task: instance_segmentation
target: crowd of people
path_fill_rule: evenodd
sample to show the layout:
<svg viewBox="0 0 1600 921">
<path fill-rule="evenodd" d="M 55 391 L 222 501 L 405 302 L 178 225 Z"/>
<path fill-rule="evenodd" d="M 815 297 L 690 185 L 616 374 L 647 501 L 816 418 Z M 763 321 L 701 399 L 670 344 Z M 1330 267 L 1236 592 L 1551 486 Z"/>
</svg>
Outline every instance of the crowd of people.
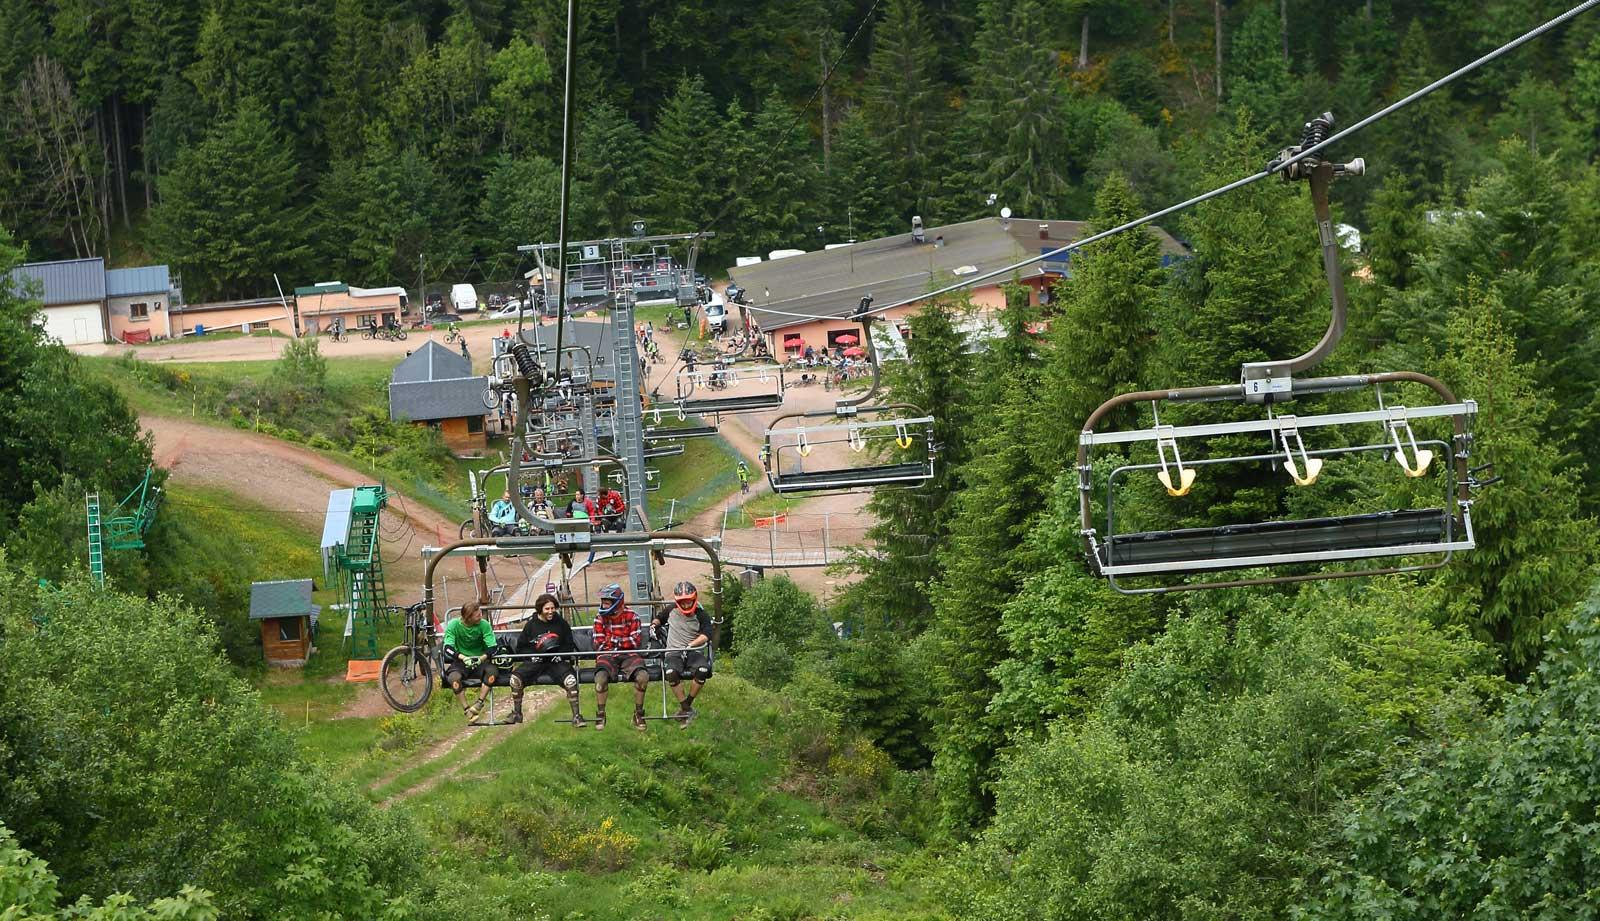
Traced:
<svg viewBox="0 0 1600 921">
<path fill-rule="evenodd" d="M 574 490 L 569 501 L 558 507 L 550 501 L 545 487 L 525 487 L 523 491 L 526 506 L 534 517 L 550 521 L 560 518 L 590 520 L 597 531 L 616 532 L 626 531 L 627 501 L 617 489 L 607 486 L 600 487 L 591 498 L 581 487 Z M 488 510 L 490 535 L 494 537 L 524 535 L 538 532 L 532 523 L 519 517 L 509 486 Z M 565 492 L 563 480 L 558 494 Z"/>
<path fill-rule="evenodd" d="M 443 676 L 470 723 L 481 713 L 494 686 L 509 686 L 512 696 L 511 724 L 522 722 L 525 688 L 542 681 L 562 687 L 571 711 L 571 726 L 584 729 L 589 723 L 582 711 L 579 693 L 584 658 L 593 655 L 592 681 L 595 687 L 594 729 L 606 728 L 608 691 L 612 683 L 631 683 L 634 691 L 633 726 L 642 732 L 647 726 L 643 702 L 651 677 L 650 660 L 659 660 L 661 673 L 679 707 L 672 717 L 684 729 L 697 718 L 694 704 L 712 674 L 712 621 L 699 601 L 696 585 L 684 580 L 674 586 L 672 607 L 652 614 L 648 627 L 627 603 L 621 585 L 609 584 L 600 593 L 597 614 L 590 629 L 593 649 L 582 652 L 558 597 L 550 590 L 535 600 L 535 613 L 517 634 L 498 638 L 477 600 L 466 603 L 458 616 L 450 619 L 443 632 Z M 477 699 L 467 703 L 468 681 L 478 681 Z"/>
</svg>

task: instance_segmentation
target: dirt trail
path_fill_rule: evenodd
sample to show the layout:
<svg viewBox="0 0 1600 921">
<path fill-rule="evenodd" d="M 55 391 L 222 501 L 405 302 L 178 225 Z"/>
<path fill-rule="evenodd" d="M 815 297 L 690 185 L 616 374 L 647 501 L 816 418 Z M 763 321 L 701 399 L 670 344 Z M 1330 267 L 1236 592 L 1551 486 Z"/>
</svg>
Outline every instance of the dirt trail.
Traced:
<svg viewBox="0 0 1600 921">
<path fill-rule="evenodd" d="M 140 422 L 153 435 L 155 463 L 169 470 L 177 483 L 227 490 L 263 507 L 289 513 L 319 533 L 325 513 L 328 490 L 374 482 L 372 476 L 330 460 L 306 448 L 250 432 L 166 418 L 146 416 Z M 382 547 L 393 601 L 403 604 L 419 596 L 423 572 L 419 553 L 421 546 L 454 536 L 459 525 L 420 503 L 401 496 L 392 501 L 384 517 Z"/>
<path fill-rule="evenodd" d="M 459 761 L 411 786 L 385 797 L 379 804 L 380 808 L 387 808 L 395 804 L 427 793 L 480 761 L 508 740 L 512 734 L 523 730 L 565 696 L 553 687 L 527 690 L 524 700 L 524 723 L 512 727 L 498 726 L 468 727 L 434 745 L 369 785 L 370 790 L 377 791 L 391 784 L 404 774 L 442 759 L 468 741 L 472 741 L 473 749 Z M 510 715 L 511 701 L 509 694 L 497 694 L 494 714 L 497 722 L 502 722 Z"/>
</svg>

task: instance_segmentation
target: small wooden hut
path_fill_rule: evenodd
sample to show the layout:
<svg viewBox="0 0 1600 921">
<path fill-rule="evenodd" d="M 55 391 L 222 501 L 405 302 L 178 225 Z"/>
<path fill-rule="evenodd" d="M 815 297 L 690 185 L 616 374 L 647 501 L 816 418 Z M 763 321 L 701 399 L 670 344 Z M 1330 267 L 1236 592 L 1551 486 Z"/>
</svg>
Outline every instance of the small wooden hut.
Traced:
<svg viewBox="0 0 1600 921">
<path fill-rule="evenodd" d="M 281 667 L 298 667 L 304 665 L 312 650 L 312 639 L 320 607 L 312 603 L 313 583 L 311 579 L 258 582 L 252 584 L 249 619 L 260 622 L 265 661 L 270 665 Z"/>
</svg>

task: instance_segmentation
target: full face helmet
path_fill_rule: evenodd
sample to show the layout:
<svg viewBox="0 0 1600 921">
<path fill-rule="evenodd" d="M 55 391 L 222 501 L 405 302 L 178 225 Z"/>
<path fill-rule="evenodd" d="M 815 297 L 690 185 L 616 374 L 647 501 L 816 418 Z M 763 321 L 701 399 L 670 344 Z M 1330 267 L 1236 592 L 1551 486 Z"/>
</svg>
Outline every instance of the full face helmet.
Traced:
<svg viewBox="0 0 1600 921">
<path fill-rule="evenodd" d="M 624 600 L 624 593 L 622 587 L 615 582 L 603 588 L 599 597 L 599 611 L 601 615 L 607 616 L 613 614 L 622 607 Z"/>
<path fill-rule="evenodd" d="M 692 613 L 698 605 L 698 595 L 696 586 L 690 581 L 680 581 L 675 585 L 673 595 L 676 606 L 684 614 Z"/>
</svg>

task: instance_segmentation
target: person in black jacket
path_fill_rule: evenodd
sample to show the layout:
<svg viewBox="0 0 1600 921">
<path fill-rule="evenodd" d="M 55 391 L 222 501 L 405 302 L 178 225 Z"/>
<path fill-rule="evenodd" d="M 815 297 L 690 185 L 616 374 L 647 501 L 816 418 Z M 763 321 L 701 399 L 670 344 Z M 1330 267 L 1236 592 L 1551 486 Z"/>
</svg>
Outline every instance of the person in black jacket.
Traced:
<svg viewBox="0 0 1600 921">
<path fill-rule="evenodd" d="M 579 702 L 579 680 L 572 660 L 566 658 L 542 657 L 521 660 L 512 673 L 510 684 L 513 695 L 513 708 L 508 723 L 522 722 L 522 704 L 525 687 L 536 682 L 542 676 L 548 675 L 563 688 L 571 708 L 573 728 L 583 728 L 586 724 L 581 714 Z M 577 651 L 570 624 L 561 614 L 559 600 L 552 594 L 546 593 L 539 596 L 535 603 L 535 614 L 524 626 L 517 639 L 516 653 L 568 653 Z"/>
</svg>

